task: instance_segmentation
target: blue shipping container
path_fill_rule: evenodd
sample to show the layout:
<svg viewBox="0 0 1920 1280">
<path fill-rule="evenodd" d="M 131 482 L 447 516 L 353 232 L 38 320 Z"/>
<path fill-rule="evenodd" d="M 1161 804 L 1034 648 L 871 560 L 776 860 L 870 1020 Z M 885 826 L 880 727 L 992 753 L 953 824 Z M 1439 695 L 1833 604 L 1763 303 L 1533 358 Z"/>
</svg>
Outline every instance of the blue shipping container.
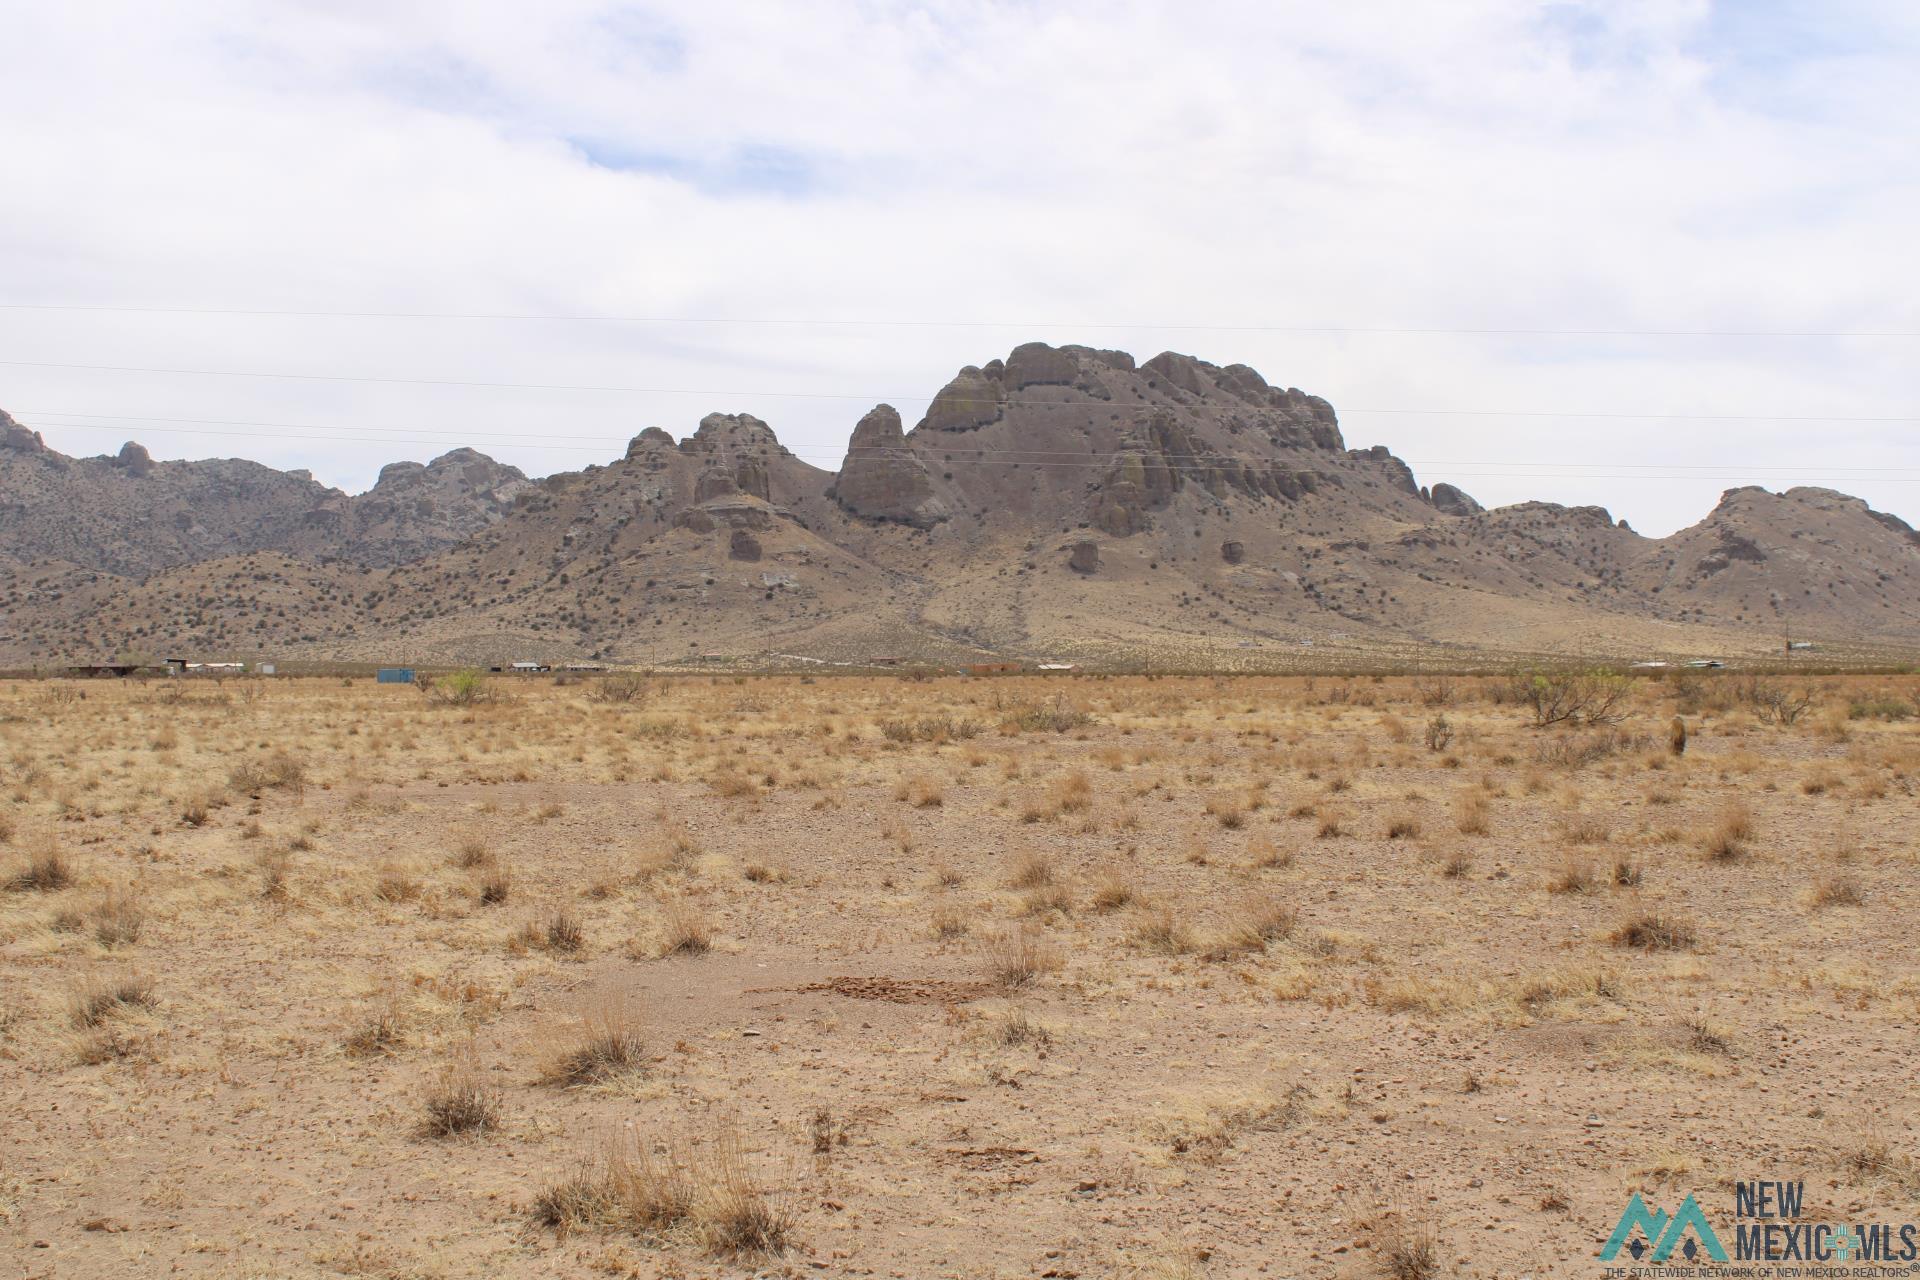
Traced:
<svg viewBox="0 0 1920 1280">
<path fill-rule="evenodd" d="M 377 683 L 413 683 L 415 679 L 414 668 L 382 668 L 378 670 Z"/>
</svg>

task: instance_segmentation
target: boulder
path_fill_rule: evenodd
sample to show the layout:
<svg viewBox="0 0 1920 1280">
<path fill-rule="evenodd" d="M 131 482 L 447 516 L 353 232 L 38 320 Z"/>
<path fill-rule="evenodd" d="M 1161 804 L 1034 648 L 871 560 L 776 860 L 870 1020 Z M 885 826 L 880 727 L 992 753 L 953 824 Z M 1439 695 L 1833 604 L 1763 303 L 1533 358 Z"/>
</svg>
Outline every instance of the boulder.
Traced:
<svg viewBox="0 0 1920 1280">
<path fill-rule="evenodd" d="M 1075 572 L 1083 574 L 1094 574 L 1100 567 L 1099 545 L 1089 539 L 1073 543 L 1069 549 L 1068 567 Z"/>
<path fill-rule="evenodd" d="M 140 477 L 147 475 L 152 471 L 154 464 L 150 454 L 145 447 L 136 442 L 129 441 L 124 443 L 114 461 L 115 466 L 133 476 Z"/>
<path fill-rule="evenodd" d="M 729 558 L 737 561 L 756 562 L 762 558 L 762 547 L 758 539 L 744 529 L 734 529 L 729 540 Z"/>
<path fill-rule="evenodd" d="M 1462 490 L 1450 484 L 1442 482 L 1433 485 L 1431 489 L 1431 501 L 1436 510 L 1448 515 L 1465 516 L 1480 514 L 1484 509 L 1476 500 Z"/>
<path fill-rule="evenodd" d="M 1235 540 L 1230 540 L 1223 543 L 1221 547 L 1222 560 L 1229 565 L 1238 565 L 1243 563 L 1245 559 L 1245 548 L 1242 542 Z"/>
</svg>

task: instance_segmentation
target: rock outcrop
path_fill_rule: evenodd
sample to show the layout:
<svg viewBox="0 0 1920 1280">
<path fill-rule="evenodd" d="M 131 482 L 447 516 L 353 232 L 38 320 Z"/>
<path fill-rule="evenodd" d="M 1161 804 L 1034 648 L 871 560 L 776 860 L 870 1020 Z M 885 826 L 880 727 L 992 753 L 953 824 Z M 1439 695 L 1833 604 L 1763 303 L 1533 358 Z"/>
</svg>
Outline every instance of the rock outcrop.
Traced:
<svg viewBox="0 0 1920 1280">
<path fill-rule="evenodd" d="M 925 528 L 949 517 L 946 505 L 936 496 L 926 467 L 907 445 L 898 411 L 883 403 L 866 414 L 855 427 L 842 467 L 829 493 L 845 510 L 861 518 L 892 521 Z"/>
<path fill-rule="evenodd" d="M 1448 483 L 1442 482 L 1432 485 L 1430 492 L 1430 500 L 1435 509 L 1444 514 L 1458 516 L 1468 516 L 1478 514 L 1485 509 L 1466 492 Z"/>
</svg>

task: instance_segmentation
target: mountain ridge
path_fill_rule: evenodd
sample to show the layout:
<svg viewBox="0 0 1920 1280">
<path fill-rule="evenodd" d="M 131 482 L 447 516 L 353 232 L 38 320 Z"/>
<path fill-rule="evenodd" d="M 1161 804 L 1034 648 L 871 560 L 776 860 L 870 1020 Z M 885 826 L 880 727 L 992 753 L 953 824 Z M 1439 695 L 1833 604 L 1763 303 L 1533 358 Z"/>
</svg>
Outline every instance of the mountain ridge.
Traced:
<svg viewBox="0 0 1920 1280">
<path fill-rule="evenodd" d="M 612 461 L 532 480 L 472 449 L 385 468 L 374 488 L 354 497 L 254 463 L 155 463 L 131 443 L 115 459 L 63 459 L 9 418 L 0 421 L 0 657 L 31 661 L 158 647 L 343 659 L 502 660 L 527 654 L 657 662 L 715 653 L 859 661 L 878 655 L 950 660 L 1004 655 L 1142 664 L 1296 661 L 1324 653 L 1725 652 L 1777 650 L 1783 633 L 1894 648 L 1920 637 L 1920 536 L 1902 520 L 1828 488 L 1731 489 L 1701 521 L 1664 538 L 1645 538 L 1602 508 L 1527 502 L 1487 510 L 1455 485 L 1426 485 L 1385 445 L 1349 448 L 1331 403 L 1251 370 L 1166 351 L 1143 362 L 1103 348 L 1028 343 L 952 377 L 909 431 L 893 406 L 878 404 L 856 422 L 837 472 L 806 463 L 753 414 L 708 413 L 684 439 L 648 426 Z M 170 496 L 114 520 L 77 501 L 64 532 L 22 516 L 50 500 L 25 488 L 78 492 L 74 476 L 114 496 L 157 485 Z M 172 530 L 163 521 L 186 490 L 226 495 Z"/>
</svg>

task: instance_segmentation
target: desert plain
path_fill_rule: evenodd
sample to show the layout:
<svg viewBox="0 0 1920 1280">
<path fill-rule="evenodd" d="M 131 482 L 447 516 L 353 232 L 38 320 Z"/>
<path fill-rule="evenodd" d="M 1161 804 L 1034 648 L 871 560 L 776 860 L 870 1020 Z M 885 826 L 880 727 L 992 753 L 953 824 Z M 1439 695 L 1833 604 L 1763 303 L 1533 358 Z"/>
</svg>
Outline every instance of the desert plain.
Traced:
<svg viewBox="0 0 1920 1280">
<path fill-rule="evenodd" d="M 1599 680 L 1582 712 L 1543 726 L 1538 686 L 1506 674 L 1271 678 L 646 676 L 446 680 L 425 691 L 353 677 L 0 683 L 0 1234 L 8 1276 L 878 1276 L 882 1277 L 1599 1276 L 1598 1254 L 1632 1192 L 1672 1209 L 1689 1192 L 1719 1218 L 1743 1179 L 1802 1180 L 1815 1221 L 1912 1221 L 1920 1186 L 1914 1023 L 1920 1012 L 1920 677 L 1676 671 Z"/>
</svg>

